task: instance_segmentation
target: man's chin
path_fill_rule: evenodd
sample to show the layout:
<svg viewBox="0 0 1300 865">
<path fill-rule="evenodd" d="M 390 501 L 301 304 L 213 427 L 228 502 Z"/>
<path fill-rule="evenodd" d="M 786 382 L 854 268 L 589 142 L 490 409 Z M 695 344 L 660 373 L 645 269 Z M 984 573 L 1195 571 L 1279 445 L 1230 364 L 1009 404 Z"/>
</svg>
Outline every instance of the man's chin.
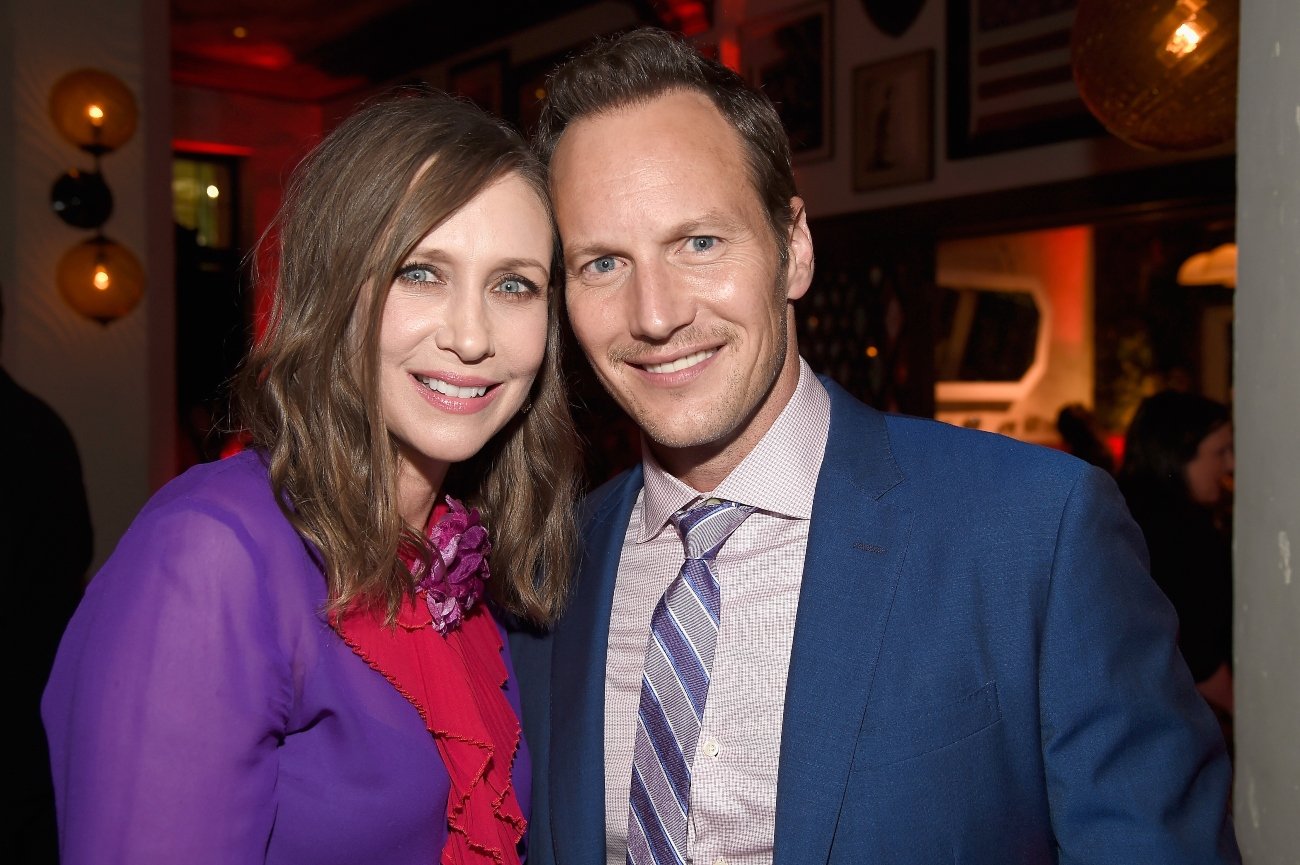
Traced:
<svg viewBox="0 0 1300 865">
<path fill-rule="evenodd" d="M 707 451 L 724 449 L 735 437 L 737 423 L 728 423 L 722 418 L 676 418 L 671 422 L 665 422 L 662 416 L 645 417 L 632 413 L 632 418 L 655 447 L 681 452 L 694 450 Z"/>
</svg>

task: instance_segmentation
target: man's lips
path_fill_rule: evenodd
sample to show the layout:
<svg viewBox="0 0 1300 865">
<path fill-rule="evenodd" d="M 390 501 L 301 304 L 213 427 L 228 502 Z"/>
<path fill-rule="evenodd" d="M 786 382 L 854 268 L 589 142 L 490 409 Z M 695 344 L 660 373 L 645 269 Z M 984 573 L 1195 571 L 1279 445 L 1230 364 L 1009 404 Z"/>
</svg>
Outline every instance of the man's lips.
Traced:
<svg viewBox="0 0 1300 865">
<path fill-rule="evenodd" d="M 641 363 L 637 365 L 648 372 L 658 374 L 664 374 L 678 372 L 695 366 L 707 360 L 716 354 L 718 349 L 714 348 L 694 352 L 672 360 L 653 363 Z"/>
</svg>

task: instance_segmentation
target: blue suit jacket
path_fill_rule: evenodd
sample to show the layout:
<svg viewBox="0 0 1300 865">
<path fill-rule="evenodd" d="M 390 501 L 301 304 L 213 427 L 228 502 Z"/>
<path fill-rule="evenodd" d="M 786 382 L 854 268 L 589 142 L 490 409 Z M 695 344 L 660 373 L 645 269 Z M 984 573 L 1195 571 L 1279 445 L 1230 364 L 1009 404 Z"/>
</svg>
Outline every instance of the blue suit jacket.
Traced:
<svg viewBox="0 0 1300 865">
<path fill-rule="evenodd" d="M 880 414 L 827 382 L 832 401 L 829 442 L 817 484 L 789 673 L 777 794 L 774 863 L 960 863 L 975 865 L 1018 863 L 1212 863 L 1240 861 L 1227 810 L 1231 772 L 1218 724 L 1196 691 L 1176 646 L 1173 609 L 1148 576 L 1144 543 L 1108 475 L 1064 454 L 926 420 Z M 642 483 L 639 467 L 591 494 L 585 508 L 585 551 L 571 608 L 549 636 L 519 634 L 511 638 L 535 769 L 530 865 L 599 865 L 605 861 L 603 726 L 606 647 L 615 575 L 630 511 Z"/>
</svg>

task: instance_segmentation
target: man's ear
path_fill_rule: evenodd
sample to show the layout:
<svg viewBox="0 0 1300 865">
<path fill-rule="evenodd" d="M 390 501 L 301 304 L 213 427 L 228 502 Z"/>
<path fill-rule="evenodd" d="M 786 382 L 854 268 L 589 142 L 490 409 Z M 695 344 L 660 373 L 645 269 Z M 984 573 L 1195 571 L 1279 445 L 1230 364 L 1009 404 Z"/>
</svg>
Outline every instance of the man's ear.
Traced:
<svg viewBox="0 0 1300 865">
<path fill-rule="evenodd" d="M 791 198 L 791 210 L 795 214 L 789 239 L 789 253 L 787 265 L 787 300 L 794 300 L 803 296 L 810 286 L 814 272 L 814 254 L 811 236 L 807 223 L 806 212 L 803 200 L 798 196 Z"/>
</svg>

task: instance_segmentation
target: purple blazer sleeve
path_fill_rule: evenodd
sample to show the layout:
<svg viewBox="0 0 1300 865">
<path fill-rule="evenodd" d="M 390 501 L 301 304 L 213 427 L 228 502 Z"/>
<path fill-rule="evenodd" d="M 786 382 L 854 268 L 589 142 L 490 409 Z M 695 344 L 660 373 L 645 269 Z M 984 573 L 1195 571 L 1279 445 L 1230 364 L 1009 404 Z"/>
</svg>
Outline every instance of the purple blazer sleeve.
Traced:
<svg viewBox="0 0 1300 865">
<path fill-rule="evenodd" d="M 207 500 L 172 501 L 146 507 L 91 586 L 65 637 L 43 703 L 59 797 L 63 862 L 117 861 L 262 862 L 274 819 L 278 745 L 285 732 L 294 689 L 290 665 L 284 662 L 267 590 L 266 564 L 238 517 Z"/>
<path fill-rule="evenodd" d="M 416 709 L 389 682 L 350 650 L 324 620 L 325 579 L 307 548 L 275 505 L 260 458 L 250 452 L 193 469 L 167 486 L 148 503 L 90 586 L 64 637 L 42 705 L 55 783 L 63 864 L 272 863 L 423 865 L 438 861 L 447 833 L 448 777 L 434 741 Z M 512 773 L 526 814 L 530 790 L 528 752 L 522 745 Z M 518 711 L 517 688 L 512 674 L 506 694 Z"/>
</svg>

